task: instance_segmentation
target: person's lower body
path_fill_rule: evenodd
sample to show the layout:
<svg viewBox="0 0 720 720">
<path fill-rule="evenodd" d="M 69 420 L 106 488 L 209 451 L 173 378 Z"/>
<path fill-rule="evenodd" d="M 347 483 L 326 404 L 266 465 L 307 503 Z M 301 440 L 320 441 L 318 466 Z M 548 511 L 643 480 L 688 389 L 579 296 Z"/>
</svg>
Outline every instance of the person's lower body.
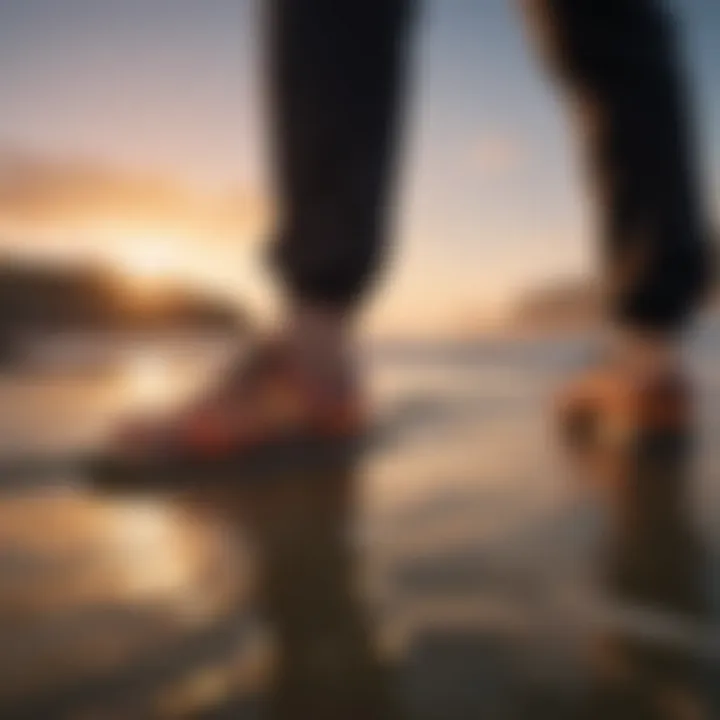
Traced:
<svg viewBox="0 0 720 720">
<path fill-rule="evenodd" d="M 681 358 L 682 338 L 712 280 L 713 261 L 695 161 L 689 105 L 676 42 L 676 24 L 661 0 L 524 0 L 542 49 L 572 101 L 584 137 L 593 190 L 598 208 L 600 241 L 604 262 L 604 287 L 611 334 L 609 361 L 572 383 L 562 397 L 562 417 L 571 431 L 601 425 L 605 414 L 609 425 L 633 435 L 642 426 L 682 427 L 689 422 L 692 404 Z"/>
<path fill-rule="evenodd" d="M 289 384 L 303 388 L 292 400 L 293 412 L 280 413 L 282 426 L 313 423 L 317 417 L 360 417 L 346 409 L 358 406 L 352 367 L 353 319 L 383 256 L 388 229 L 409 26 L 414 4 L 411 0 L 367 0 L 341 3 L 336 0 L 268 0 L 269 66 L 273 160 L 278 211 L 277 235 L 272 258 L 285 294 L 285 321 L 276 334 L 291 372 Z M 619 355 L 629 358 L 617 378 L 674 371 L 677 344 L 708 283 L 710 265 L 706 232 L 698 190 L 672 25 L 659 0 L 525 0 L 559 76 L 574 102 L 583 127 L 600 219 L 609 315 L 621 338 Z M 209 405 L 217 427 L 209 436 L 234 437 L 223 429 L 229 421 L 252 428 L 257 409 L 237 410 L 244 397 L 243 383 L 221 394 L 222 412 Z M 272 435 L 272 420 L 263 436 Z M 354 423 L 341 422 L 344 432 Z"/>
<path fill-rule="evenodd" d="M 580 122 L 599 216 L 606 306 L 613 337 L 613 363 L 571 385 L 563 401 L 568 416 L 604 405 L 622 406 L 626 422 L 637 422 L 650 405 L 686 407 L 678 388 L 683 386 L 679 355 L 681 337 L 709 284 L 712 264 L 700 192 L 674 24 L 660 0 L 525 0 L 525 9 Z M 403 49 L 411 3 L 404 1 L 346 4 L 340 7 L 329 0 L 275 0 L 274 46 L 275 131 L 281 217 L 279 238 L 275 248 L 278 271 L 289 294 L 290 318 L 300 309 L 301 346 L 328 356 L 328 346 L 309 340 L 313 316 L 321 325 L 323 308 L 336 309 L 329 326 L 347 327 L 382 254 L 402 72 Z"/>
<path fill-rule="evenodd" d="M 338 3 L 331 0 L 270 0 L 267 17 L 273 163 L 278 216 L 270 257 L 285 295 L 285 326 L 281 330 L 305 370 L 325 384 L 353 374 L 353 330 L 356 312 L 382 260 L 389 229 L 397 149 L 399 139 L 409 30 L 414 3 L 410 0 L 374 0 Z"/>
</svg>

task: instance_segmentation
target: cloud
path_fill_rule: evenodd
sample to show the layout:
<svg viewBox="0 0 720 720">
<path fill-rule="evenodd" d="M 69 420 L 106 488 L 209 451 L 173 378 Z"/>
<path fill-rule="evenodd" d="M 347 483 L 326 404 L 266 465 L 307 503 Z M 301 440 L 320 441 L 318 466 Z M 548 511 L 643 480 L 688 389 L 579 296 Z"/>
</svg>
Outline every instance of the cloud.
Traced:
<svg viewBox="0 0 720 720">
<path fill-rule="evenodd" d="M 262 222 L 267 210 L 264 199 L 250 192 L 205 193 L 188 188 L 170 179 L 123 170 L 91 162 L 67 161 L 0 151 L 0 231 L 16 228 L 30 233 L 54 228 L 63 233 L 109 226 L 134 227 L 141 229 L 181 232 L 188 235 L 230 237 L 245 236 Z"/>
</svg>

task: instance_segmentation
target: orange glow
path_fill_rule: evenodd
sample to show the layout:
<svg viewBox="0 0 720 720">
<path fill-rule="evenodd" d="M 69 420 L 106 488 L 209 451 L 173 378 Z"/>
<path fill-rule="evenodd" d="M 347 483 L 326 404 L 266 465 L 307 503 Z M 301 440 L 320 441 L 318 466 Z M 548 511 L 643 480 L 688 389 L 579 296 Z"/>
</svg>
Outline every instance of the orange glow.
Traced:
<svg viewBox="0 0 720 720">
<path fill-rule="evenodd" d="M 170 242 L 149 237 L 141 240 L 135 239 L 122 248 L 117 254 L 117 260 L 120 269 L 134 279 L 154 281 L 165 279 L 177 275 L 178 267 L 178 254 Z"/>
</svg>

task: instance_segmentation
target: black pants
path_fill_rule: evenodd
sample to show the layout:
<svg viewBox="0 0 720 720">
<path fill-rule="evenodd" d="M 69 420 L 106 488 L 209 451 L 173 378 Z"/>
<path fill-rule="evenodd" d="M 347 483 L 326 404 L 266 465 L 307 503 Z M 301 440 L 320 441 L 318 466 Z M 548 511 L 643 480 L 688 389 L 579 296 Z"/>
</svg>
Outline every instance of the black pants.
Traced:
<svg viewBox="0 0 720 720">
<path fill-rule="evenodd" d="M 673 24 L 661 0 L 523 0 L 556 75 L 574 101 L 583 128 L 600 216 L 610 314 L 621 324 L 647 329 L 674 330 L 683 326 L 709 284 L 711 266 L 707 228 L 699 194 Z M 351 307 L 359 300 L 382 256 L 392 202 L 392 178 L 401 109 L 407 38 L 413 7 L 412 0 L 270 0 L 270 44 L 276 176 L 280 218 L 275 254 L 278 269 L 291 295 L 313 302 Z"/>
</svg>

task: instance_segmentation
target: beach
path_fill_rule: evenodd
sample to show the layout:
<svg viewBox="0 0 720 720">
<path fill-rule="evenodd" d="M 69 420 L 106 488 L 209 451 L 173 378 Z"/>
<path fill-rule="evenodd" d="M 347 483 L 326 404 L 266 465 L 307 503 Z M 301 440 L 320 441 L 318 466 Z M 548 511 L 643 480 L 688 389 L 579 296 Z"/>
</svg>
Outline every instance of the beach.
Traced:
<svg viewBox="0 0 720 720">
<path fill-rule="evenodd" d="M 717 666 L 717 612 L 711 591 L 717 577 L 717 454 L 720 336 L 708 330 L 693 341 L 692 364 L 700 381 L 700 423 L 692 464 L 684 470 L 691 510 L 686 524 L 694 539 L 679 565 L 695 568 L 698 545 L 697 575 L 709 598 L 701 613 L 683 601 L 634 602 L 610 592 L 603 551 L 614 524 L 592 490 L 563 453 L 550 420 L 555 392 L 586 353 L 583 343 L 556 340 L 374 349 L 366 358 L 377 433 L 367 448 L 329 468 L 287 471 L 282 478 L 200 477 L 184 483 L 105 485 L 68 465 L 16 478 L 4 473 L 0 503 L 0 700 L 6 717 L 259 717 L 271 706 L 278 717 L 294 717 L 282 704 L 302 687 L 342 702 L 346 694 L 363 717 L 402 717 L 423 719 L 600 717 L 607 693 L 598 695 L 597 646 L 644 645 L 627 656 L 652 668 L 660 655 L 665 688 L 674 667 L 680 700 L 656 698 L 661 708 L 682 708 L 657 717 L 705 717 L 713 700 L 688 668 Z M 0 385 L 3 407 L 3 457 L 70 455 L 97 443 L 118 416 L 141 404 L 163 405 L 195 387 L 210 365 L 198 350 L 161 355 L 126 353 L 112 370 L 72 372 L 43 368 L 6 370 Z"/>
</svg>

